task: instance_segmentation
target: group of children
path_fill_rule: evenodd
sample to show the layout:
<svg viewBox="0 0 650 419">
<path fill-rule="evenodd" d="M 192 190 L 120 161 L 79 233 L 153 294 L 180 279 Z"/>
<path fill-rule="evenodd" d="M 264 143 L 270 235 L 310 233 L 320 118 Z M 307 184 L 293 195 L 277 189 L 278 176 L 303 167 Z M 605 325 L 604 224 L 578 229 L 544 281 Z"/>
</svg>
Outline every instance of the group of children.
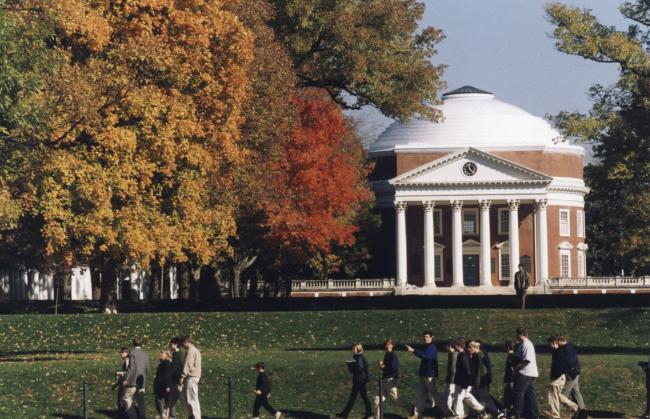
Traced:
<svg viewBox="0 0 650 419">
<path fill-rule="evenodd" d="M 437 389 L 438 366 L 437 351 L 430 331 L 423 332 L 424 347 L 416 349 L 405 344 L 405 349 L 420 359 L 418 386 L 415 407 L 399 396 L 397 387 L 400 363 L 392 339 L 386 339 L 384 359 L 379 364 L 382 374 L 380 391 L 382 400 L 375 396 L 375 413 L 380 417 L 380 407 L 388 397 L 396 402 L 416 418 L 428 417 L 481 418 L 538 418 L 540 414 L 534 382 L 538 375 L 534 344 L 528 339 L 526 328 L 517 328 L 517 339 L 505 342 L 506 358 L 504 376 L 504 392 L 502 400 L 495 399 L 490 392 L 493 376 L 492 363 L 484 345 L 478 340 L 455 339 L 448 342 L 445 348 L 448 353 L 444 392 Z M 552 336 L 547 340 L 552 351 L 551 380 L 548 395 L 549 412 L 544 412 L 548 418 L 559 419 L 561 404 L 570 409 L 576 417 L 586 417 L 585 407 L 579 388 L 580 365 L 575 348 L 562 336 Z M 368 364 L 363 354 L 363 346 L 356 342 L 353 346 L 353 359 L 347 363 L 352 376 L 352 389 L 346 407 L 335 416 L 347 419 L 358 395 L 363 399 L 366 419 L 374 418 L 366 387 L 369 381 Z"/>
</svg>

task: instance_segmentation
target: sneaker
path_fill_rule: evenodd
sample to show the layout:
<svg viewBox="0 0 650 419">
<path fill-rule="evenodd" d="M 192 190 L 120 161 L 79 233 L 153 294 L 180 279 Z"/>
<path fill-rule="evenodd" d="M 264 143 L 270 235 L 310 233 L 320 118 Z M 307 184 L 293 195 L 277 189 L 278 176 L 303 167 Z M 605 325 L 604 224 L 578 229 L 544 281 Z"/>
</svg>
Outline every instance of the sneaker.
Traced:
<svg viewBox="0 0 650 419">
<path fill-rule="evenodd" d="M 275 419 L 279 419 L 282 415 L 282 412 L 278 411 L 275 414 Z"/>
</svg>

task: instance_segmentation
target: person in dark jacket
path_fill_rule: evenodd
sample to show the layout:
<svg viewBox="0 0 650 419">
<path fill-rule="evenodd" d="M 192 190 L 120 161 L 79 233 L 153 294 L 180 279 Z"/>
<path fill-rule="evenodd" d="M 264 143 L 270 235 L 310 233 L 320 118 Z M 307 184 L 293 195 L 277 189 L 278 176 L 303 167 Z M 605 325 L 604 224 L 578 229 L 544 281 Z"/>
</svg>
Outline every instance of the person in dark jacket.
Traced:
<svg viewBox="0 0 650 419">
<path fill-rule="evenodd" d="M 581 367 L 576 349 L 572 344 L 568 342 L 565 336 L 559 334 L 558 339 L 559 348 L 565 352 L 566 357 L 568 364 L 568 370 L 566 374 L 566 380 L 564 388 L 562 392 L 564 396 L 570 399 L 576 403 L 582 412 L 586 409 L 585 403 L 582 395 L 580 391 L 579 382 L 581 371 Z"/>
<path fill-rule="evenodd" d="M 446 351 L 448 352 L 447 361 L 447 373 L 445 379 L 445 397 L 447 405 L 450 409 L 453 409 L 453 404 L 454 392 L 455 388 L 454 379 L 456 372 L 456 367 L 458 355 L 459 352 L 456 349 L 456 340 L 450 340 L 446 346 Z"/>
<path fill-rule="evenodd" d="M 437 348 L 433 342 L 432 333 L 428 330 L 423 332 L 424 347 L 421 349 L 414 349 L 413 347 L 406 345 L 406 349 L 420 359 L 420 363 L 418 373 L 419 379 L 416 397 L 416 413 L 418 417 L 422 417 L 427 409 L 436 406 L 446 416 L 456 416 L 448 407 L 444 398 L 444 394 L 438 392 L 436 381 L 438 374 L 438 369 Z"/>
<path fill-rule="evenodd" d="M 515 365 L 519 364 L 520 360 L 517 359 L 514 354 L 516 343 L 514 340 L 507 340 L 504 345 L 507 355 L 505 363 L 503 382 L 504 383 L 503 404 L 506 411 L 508 412 L 512 410 L 514 402 L 514 398 L 513 391 L 515 375 Z"/>
<path fill-rule="evenodd" d="M 499 411 L 489 390 L 492 382 L 492 367 L 490 359 L 485 352 L 481 350 L 481 344 L 477 341 L 472 341 L 468 346 L 471 386 L 470 397 L 466 398 L 466 404 L 482 417 L 485 412 L 489 412 L 492 418 L 504 418 L 506 415 Z"/>
<path fill-rule="evenodd" d="M 564 396 L 562 392 L 566 379 L 566 374 L 568 370 L 568 363 L 565 351 L 560 350 L 557 336 L 552 336 L 548 338 L 548 343 L 552 353 L 550 376 L 550 382 L 548 396 L 549 413 L 547 411 L 547 416 L 552 419 L 561 419 L 560 410 L 562 403 L 576 414 L 578 410 L 578 405 Z"/>
<path fill-rule="evenodd" d="M 168 396 L 171 390 L 172 384 L 172 379 L 171 374 L 172 370 L 171 365 L 171 356 L 169 352 L 165 350 L 160 352 L 159 357 L 160 361 L 154 378 L 153 387 L 155 398 L 155 403 L 158 419 L 169 419 L 169 407 L 167 403 Z"/>
<path fill-rule="evenodd" d="M 518 270 L 514 276 L 514 286 L 517 296 L 521 303 L 521 310 L 525 309 L 526 301 L 527 291 L 530 285 L 529 275 L 525 268 L 523 264 L 518 264 Z"/>
<path fill-rule="evenodd" d="M 125 388 L 122 384 L 128 368 L 129 358 L 129 352 L 130 352 L 128 347 L 122 347 L 120 350 L 120 357 L 122 361 L 121 369 L 116 372 L 116 381 L 112 387 L 113 389 L 117 388 L 117 408 L 118 414 L 125 414 L 125 407 L 123 399 L 124 391 Z"/>
<path fill-rule="evenodd" d="M 265 370 L 265 366 L 264 362 L 260 362 L 255 365 L 256 372 L 258 373 L 257 377 L 255 391 L 256 396 L 253 407 L 253 419 L 259 419 L 260 408 L 263 407 L 277 419 L 281 417 L 282 413 L 273 407 L 268 400 L 271 392 L 271 382 Z"/>
<path fill-rule="evenodd" d="M 355 403 L 357 395 L 360 395 L 364 403 L 365 413 L 365 418 L 372 418 L 372 408 L 367 393 L 367 384 L 369 380 L 368 364 L 363 353 L 363 347 L 361 343 L 356 343 L 352 346 L 353 360 L 347 362 L 348 371 L 352 374 L 352 389 L 347 403 L 344 409 L 339 413 L 335 415 L 340 418 L 347 418 L 349 415 Z"/>
<path fill-rule="evenodd" d="M 397 402 L 409 412 L 412 408 L 401 398 L 399 396 L 397 385 L 399 374 L 399 369 L 400 365 L 398 356 L 394 350 L 394 344 L 391 338 L 387 338 L 384 343 L 385 351 L 383 360 L 379 362 L 379 367 L 382 372 L 382 385 L 381 389 L 382 395 L 382 404 L 388 397 Z M 379 396 L 375 396 L 375 404 L 377 411 L 376 417 L 382 417 L 379 408 Z"/>
<path fill-rule="evenodd" d="M 453 402 L 451 408 L 458 417 L 465 417 L 464 400 L 466 396 L 467 396 L 471 381 L 471 374 L 469 361 L 470 355 L 467 351 L 465 339 L 456 339 L 456 345 L 457 357 L 455 374 L 454 379 L 454 393 Z"/>
<path fill-rule="evenodd" d="M 183 344 L 183 339 L 180 337 L 173 337 L 170 342 L 170 348 L 172 356 L 171 363 L 171 369 L 170 373 L 172 386 L 167 398 L 167 404 L 169 408 L 169 415 L 170 419 L 175 419 L 176 417 L 175 407 L 180 397 L 180 392 L 181 380 L 185 362 L 185 353 L 180 350 Z"/>
</svg>

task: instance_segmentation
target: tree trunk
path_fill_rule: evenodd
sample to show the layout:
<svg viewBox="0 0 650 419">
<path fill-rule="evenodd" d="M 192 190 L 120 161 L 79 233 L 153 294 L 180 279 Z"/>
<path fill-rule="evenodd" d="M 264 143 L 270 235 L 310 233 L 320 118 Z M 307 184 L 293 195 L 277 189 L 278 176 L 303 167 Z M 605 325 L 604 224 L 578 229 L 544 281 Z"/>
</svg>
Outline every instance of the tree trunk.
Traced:
<svg viewBox="0 0 650 419">
<path fill-rule="evenodd" d="M 232 268 L 233 274 L 233 280 L 231 294 L 232 298 L 240 298 L 241 294 L 241 277 L 244 271 L 250 267 L 254 263 L 258 256 L 241 256 L 235 255 L 233 258 L 233 264 Z"/>
<path fill-rule="evenodd" d="M 179 292 L 178 290 L 179 299 L 184 300 L 188 300 L 190 295 L 189 296 L 190 278 L 190 271 L 188 263 L 180 263 L 177 265 L 177 269 Z"/>
<path fill-rule="evenodd" d="M 117 313 L 117 297 L 116 288 L 118 275 L 116 262 L 110 259 L 106 259 L 102 268 L 102 273 L 100 303 L 100 311 L 107 314 Z"/>
<path fill-rule="evenodd" d="M 100 300 L 101 294 L 101 265 L 98 261 L 93 261 L 90 265 L 90 272 L 92 291 L 92 300 L 96 301 Z"/>
<path fill-rule="evenodd" d="M 221 294 L 222 286 L 222 281 L 223 271 L 219 268 L 213 268 L 213 278 L 211 292 L 210 294 L 212 299 L 219 299 L 223 296 Z"/>
<path fill-rule="evenodd" d="M 190 292 L 191 300 L 195 301 L 199 299 L 199 288 L 201 272 L 201 266 L 196 267 L 188 263 L 188 266 L 190 271 L 191 279 L 190 288 Z"/>
<path fill-rule="evenodd" d="M 150 270 L 149 293 L 149 300 L 160 300 L 160 295 L 161 287 L 160 289 L 161 281 L 161 276 L 162 272 L 160 264 L 156 262 L 152 262 L 150 265 Z"/>
<path fill-rule="evenodd" d="M 72 271 L 69 267 L 62 265 L 58 265 L 54 273 L 54 285 L 58 288 L 59 296 L 59 300 L 72 300 Z"/>
</svg>

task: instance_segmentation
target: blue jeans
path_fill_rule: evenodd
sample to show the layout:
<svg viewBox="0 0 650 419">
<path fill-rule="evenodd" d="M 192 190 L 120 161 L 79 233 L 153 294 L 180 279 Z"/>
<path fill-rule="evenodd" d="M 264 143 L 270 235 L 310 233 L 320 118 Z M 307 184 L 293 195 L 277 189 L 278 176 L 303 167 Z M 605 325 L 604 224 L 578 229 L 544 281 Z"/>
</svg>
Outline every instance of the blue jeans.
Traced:
<svg viewBox="0 0 650 419">
<path fill-rule="evenodd" d="M 516 417 L 523 417 L 531 419 L 537 419 L 539 416 L 539 407 L 538 398 L 534 386 L 534 378 L 522 375 L 523 374 L 518 373 L 515 378 L 513 390 L 514 402 L 514 409 Z"/>
</svg>

